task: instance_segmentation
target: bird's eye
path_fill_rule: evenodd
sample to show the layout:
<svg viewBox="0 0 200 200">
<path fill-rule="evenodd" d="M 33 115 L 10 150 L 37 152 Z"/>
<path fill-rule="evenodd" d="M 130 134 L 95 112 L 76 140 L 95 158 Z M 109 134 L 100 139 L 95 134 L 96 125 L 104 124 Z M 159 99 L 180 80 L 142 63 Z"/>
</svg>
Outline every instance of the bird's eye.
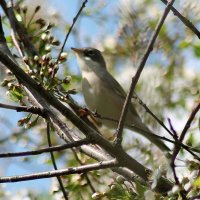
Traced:
<svg viewBox="0 0 200 200">
<path fill-rule="evenodd" d="M 94 51 L 92 50 L 88 50 L 86 54 L 86 55 L 90 57 L 94 56 Z"/>
</svg>

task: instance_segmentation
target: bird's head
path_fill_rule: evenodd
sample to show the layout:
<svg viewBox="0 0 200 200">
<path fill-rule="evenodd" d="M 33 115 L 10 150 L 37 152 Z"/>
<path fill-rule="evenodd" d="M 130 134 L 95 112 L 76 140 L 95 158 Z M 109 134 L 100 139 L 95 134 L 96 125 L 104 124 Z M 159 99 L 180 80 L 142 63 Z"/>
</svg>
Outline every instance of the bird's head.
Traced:
<svg viewBox="0 0 200 200">
<path fill-rule="evenodd" d="M 101 69 L 106 69 L 106 64 L 104 59 L 100 51 L 94 48 L 88 47 L 86 48 L 71 48 L 76 54 L 78 62 L 79 65 L 82 71 L 84 70 L 86 71 L 91 70 L 97 72 L 103 70 Z"/>
</svg>

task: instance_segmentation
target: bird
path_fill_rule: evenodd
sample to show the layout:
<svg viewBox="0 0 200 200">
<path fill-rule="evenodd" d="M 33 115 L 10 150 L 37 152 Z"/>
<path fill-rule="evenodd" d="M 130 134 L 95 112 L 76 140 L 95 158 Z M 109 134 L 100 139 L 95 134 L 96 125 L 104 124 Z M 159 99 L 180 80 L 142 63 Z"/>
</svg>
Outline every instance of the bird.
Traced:
<svg viewBox="0 0 200 200">
<path fill-rule="evenodd" d="M 76 48 L 72 47 L 71 49 L 75 52 L 82 77 L 82 92 L 86 103 L 88 108 L 93 111 L 97 112 L 101 117 L 102 124 L 109 128 L 116 129 L 118 125 L 118 123 L 122 110 L 126 98 L 126 94 L 124 90 L 117 80 L 109 73 L 107 69 L 105 60 L 101 52 L 97 49 L 91 47 L 81 48 Z M 170 151 L 166 144 L 152 132 L 141 119 L 135 108 L 132 102 L 128 110 L 125 121 L 125 128 L 129 129 L 135 132 L 139 133 L 145 137 L 151 142 L 155 144 L 159 149 L 165 152 Z"/>
</svg>

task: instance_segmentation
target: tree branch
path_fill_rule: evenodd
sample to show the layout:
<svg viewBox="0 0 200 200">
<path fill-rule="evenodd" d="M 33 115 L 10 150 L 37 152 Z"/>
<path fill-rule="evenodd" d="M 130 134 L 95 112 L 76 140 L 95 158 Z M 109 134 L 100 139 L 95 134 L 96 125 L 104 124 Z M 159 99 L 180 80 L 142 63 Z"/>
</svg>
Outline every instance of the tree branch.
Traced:
<svg viewBox="0 0 200 200">
<path fill-rule="evenodd" d="M 186 26 L 200 39 L 200 33 L 196 27 L 186 18 L 182 15 L 171 5 L 170 8 L 175 16 L 177 16 L 184 24 Z M 168 1 L 166 0 L 160 0 L 166 5 L 167 5 Z"/>
<path fill-rule="evenodd" d="M 45 111 L 37 107 L 31 106 L 32 107 L 22 106 L 17 106 L 11 105 L 0 103 L 0 108 L 3 108 L 12 110 L 16 110 L 18 112 L 28 112 L 34 114 L 41 115 L 39 116 L 45 117 Z"/>
<path fill-rule="evenodd" d="M 57 58 L 57 63 L 59 59 L 62 52 L 63 52 L 65 45 L 72 30 L 76 22 L 82 11 L 86 5 L 88 1 L 89 0 L 85 0 L 82 4 L 82 5 L 79 10 L 75 17 L 73 18 L 73 22 L 70 27 L 67 33 L 64 41 L 60 51 Z"/>
<path fill-rule="evenodd" d="M 116 140 L 115 142 L 117 146 L 121 146 L 122 138 L 122 134 L 125 121 L 129 106 L 131 102 L 131 99 L 137 83 L 139 79 L 147 60 L 150 54 L 153 49 L 154 44 L 164 22 L 170 10 L 170 6 L 173 5 L 173 4 L 175 0 L 169 0 L 167 5 L 162 16 L 159 21 L 153 34 L 145 51 L 143 58 L 142 58 L 135 75 L 132 79 L 131 85 L 125 101 L 124 104 L 121 114 L 119 122 L 117 129 L 117 135 Z"/>
<path fill-rule="evenodd" d="M 0 177 L 0 183 L 4 183 L 17 182 L 33 180 L 40 179 L 48 178 L 65 175 L 76 174 L 85 173 L 90 171 L 104 169 L 108 168 L 117 167 L 118 165 L 115 159 L 112 159 L 114 160 L 100 162 L 98 163 L 85 165 L 77 167 L 71 167 L 66 169 L 53 171 L 44 172 L 32 174 L 15 176 Z"/>
<path fill-rule="evenodd" d="M 56 176 L 57 179 L 60 186 L 61 190 L 63 194 L 64 199 L 67 200 L 68 200 L 68 196 L 67 192 L 64 187 L 62 180 L 60 176 Z M 50 122 L 47 122 L 47 140 L 50 148 L 52 145 L 51 143 L 50 130 L 51 132 L 50 128 L 51 130 L 50 126 Z M 53 163 L 54 170 L 58 170 L 54 155 L 52 151 L 50 153 L 51 157 L 52 165 Z"/>
<path fill-rule="evenodd" d="M 24 46 L 27 50 L 27 51 L 33 55 L 37 55 L 38 54 L 37 51 L 31 42 L 30 38 L 27 33 L 26 29 L 18 22 L 16 18 L 13 10 L 12 5 L 7 5 L 6 1 L 5 0 L 1 0 L 0 3 L 1 6 L 9 20 L 12 28 L 14 32 L 18 34 L 19 37 L 21 42 L 22 42 Z"/>
<path fill-rule="evenodd" d="M 178 140 L 181 144 L 182 143 L 188 130 L 189 129 L 191 124 L 194 119 L 195 116 L 200 109 L 200 99 L 199 101 L 191 113 L 184 127 Z M 182 146 L 177 143 L 174 148 L 172 158 L 172 162 L 173 164 L 175 160 L 181 148 L 181 147 Z"/>
<path fill-rule="evenodd" d="M 200 108 L 200 101 L 199 101 L 191 113 L 186 123 L 180 136 L 178 140 L 181 143 L 182 143 L 187 132 L 190 127 L 191 124 L 194 119 L 195 115 L 196 115 Z M 172 167 L 173 174 L 176 184 L 180 186 L 180 183 L 176 173 L 175 164 L 175 160 L 181 148 L 181 145 L 180 146 L 177 142 L 174 147 L 174 148 L 171 161 L 171 169 Z M 183 199 L 187 199 L 186 196 L 186 192 L 184 188 L 182 189 L 181 189 L 180 193 Z"/>
<path fill-rule="evenodd" d="M 121 167 L 126 167 L 131 170 L 139 176 L 146 181 L 150 181 L 149 178 L 152 171 L 145 167 L 134 159 L 121 149 L 121 150 L 113 145 L 105 139 L 96 131 L 89 126 L 82 120 L 77 116 L 68 108 L 55 98 L 53 94 L 45 90 L 42 86 L 38 84 L 21 69 L 12 58 L 7 56 L 0 47 L 0 61 L 17 77 L 21 84 L 25 85 L 25 87 L 31 92 L 29 92 L 32 99 L 35 99 L 36 104 L 39 104 L 39 107 L 45 108 L 46 112 L 48 116 L 52 121 L 57 130 L 57 132 L 61 138 L 65 139 L 67 137 L 66 141 L 73 141 L 73 137 L 76 137 L 75 133 L 71 132 L 61 120 L 57 116 L 57 112 L 55 115 L 50 107 L 51 106 L 56 109 L 64 116 L 72 122 L 87 138 L 92 139 L 93 142 L 97 144 L 106 151 L 106 154 L 110 154 L 112 158 L 113 157 L 117 159 L 117 161 Z M 172 185 L 166 178 L 160 177 L 157 183 L 156 189 L 161 192 L 165 192 L 171 189 Z M 4 47 L 6 44 L 0 37 L 0 45 Z M 85 146 L 81 146 L 83 151 L 86 149 Z M 0 36 L 3 37 L 3 33 L 0 32 Z"/>
<path fill-rule="evenodd" d="M 81 147 L 79 146 L 90 144 L 90 141 L 87 139 L 82 139 L 82 140 L 71 142 L 63 145 L 59 145 L 46 148 L 44 148 L 37 150 L 30 151 L 18 152 L 14 152 L 0 153 L 0 158 L 16 157 L 27 156 L 39 155 L 39 154 L 52 152 L 56 151 L 60 151 L 73 148 L 76 147 Z"/>
<path fill-rule="evenodd" d="M 134 97 L 131 97 L 137 99 L 139 103 L 146 111 L 147 112 L 162 126 L 170 135 L 174 138 L 174 137 L 173 133 L 169 130 L 163 122 L 153 113 L 141 99 L 136 93 Z"/>
</svg>

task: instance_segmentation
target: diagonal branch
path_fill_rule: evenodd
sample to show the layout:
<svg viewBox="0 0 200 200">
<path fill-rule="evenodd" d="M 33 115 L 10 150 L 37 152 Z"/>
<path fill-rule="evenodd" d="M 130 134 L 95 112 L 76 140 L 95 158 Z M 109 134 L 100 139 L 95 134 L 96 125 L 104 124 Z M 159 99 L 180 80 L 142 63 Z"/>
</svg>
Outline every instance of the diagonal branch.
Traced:
<svg viewBox="0 0 200 200">
<path fill-rule="evenodd" d="M 200 39 L 200 33 L 196 27 L 186 18 L 182 15 L 171 5 L 170 8 L 175 16 L 177 16 L 184 24 L 186 26 Z M 167 5 L 167 0 L 160 0 L 166 5 Z"/>
<path fill-rule="evenodd" d="M 37 114 L 41 116 L 45 117 L 45 111 L 37 107 L 31 106 L 32 107 L 23 106 L 19 106 L 11 105 L 0 103 L 0 108 L 3 108 L 12 110 L 16 110 L 18 112 L 28 112 L 33 114 Z"/>
<path fill-rule="evenodd" d="M 172 132 L 167 128 L 163 121 L 160 120 L 147 106 L 136 93 L 135 96 L 133 98 L 137 99 L 139 104 L 143 107 L 146 111 L 147 112 L 162 126 L 174 139 L 174 136 Z"/>
<path fill-rule="evenodd" d="M 56 116 L 58 115 L 52 108 L 57 109 L 60 113 L 74 124 L 87 138 L 92 139 L 93 142 L 99 145 L 98 149 L 102 155 L 102 150 L 106 155 L 106 160 L 115 158 L 120 166 L 122 167 L 120 171 L 116 169 L 120 174 L 126 168 L 137 174 L 141 179 L 150 183 L 150 176 L 153 172 L 141 164 L 136 160 L 126 153 L 124 150 L 114 146 L 108 141 L 101 136 L 98 132 L 93 129 L 76 115 L 66 106 L 61 103 L 54 95 L 46 90 L 34 80 L 25 73 L 11 57 L 9 57 L 0 47 L 0 61 L 15 75 L 22 85 L 29 91 L 30 100 L 34 100 L 37 107 L 41 107 L 46 110 L 46 113 L 51 120 L 58 133 L 60 137 L 64 139 L 66 138 L 65 142 L 72 141 L 77 137 L 75 133 L 71 131 L 66 127 L 66 123 L 64 123 Z M 154 189 L 159 192 L 165 192 L 171 190 L 172 184 L 167 179 L 163 177 L 159 177 L 156 187 Z M 80 148 L 84 153 L 89 154 L 98 160 L 98 154 L 94 154 L 91 148 L 87 150 L 88 145 L 84 145 Z M 6 45 L 4 35 L 0 28 L 0 46 L 4 47 L 8 45 Z"/>
<path fill-rule="evenodd" d="M 195 116 L 200 109 L 200 99 L 199 101 L 191 113 L 186 123 L 180 136 L 178 140 L 181 143 L 182 143 L 188 130 L 189 129 L 191 124 L 194 119 Z M 174 147 L 174 148 L 171 161 L 170 165 L 171 165 L 172 170 L 173 174 L 176 184 L 180 186 L 181 184 L 177 176 L 175 166 L 176 168 L 175 164 L 175 160 L 181 148 L 181 145 L 178 144 L 180 143 L 176 143 Z M 186 192 L 184 188 L 180 191 L 180 193 L 183 199 L 186 199 Z"/>
<path fill-rule="evenodd" d="M 34 46 L 31 42 L 30 37 L 29 37 L 27 32 L 25 28 L 25 27 L 18 22 L 15 16 L 12 5 L 7 5 L 6 1 L 5 0 L 1 0 L 0 3 L 1 6 L 9 20 L 12 28 L 14 32 L 18 34 L 19 37 L 21 42 L 22 42 L 24 46 L 30 54 L 35 55 L 39 54 L 37 52 L 37 51 Z"/>
<path fill-rule="evenodd" d="M 85 173 L 83 174 L 85 179 L 86 180 L 88 185 L 93 193 L 97 192 L 96 191 L 89 177 L 88 173 Z M 81 165 L 83 165 L 83 162 L 82 161 L 78 156 L 77 152 L 73 149 L 72 149 L 74 156 L 77 162 Z"/>
<path fill-rule="evenodd" d="M 68 149 L 70 149 L 76 147 L 81 147 L 79 146 L 90 144 L 89 140 L 87 139 L 83 139 L 81 140 L 72 142 L 62 145 L 52 146 L 47 148 L 43 148 L 38 150 L 29 151 L 19 152 L 15 152 L 11 153 L 11 152 L 4 153 L 0 153 L 0 158 L 16 157 L 25 156 L 29 156 L 38 155 L 43 153 L 47 153 L 57 151 L 62 151 Z"/>
<path fill-rule="evenodd" d="M 194 158 L 200 161 L 200 157 L 193 152 L 194 151 L 199 152 L 199 150 L 189 146 L 183 144 L 181 141 L 177 140 L 177 136 L 172 133 L 166 126 L 163 121 L 160 120 L 147 106 L 140 98 L 136 93 L 135 96 L 133 98 L 137 99 L 140 105 L 143 106 L 143 107 L 146 111 L 147 112 L 164 128 L 174 139 L 175 141 L 169 139 L 165 137 L 153 134 L 152 136 L 156 137 L 160 139 L 171 143 L 176 145 L 176 144 L 180 145 L 183 149 L 187 151 L 192 155 L 194 156 Z M 175 129 L 173 132 L 175 133 Z M 171 127 L 171 122 L 170 125 Z M 172 127 L 171 128 L 172 130 Z"/>
<path fill-rule="evenodd" d="M 62 46 L 57 58 L 57 63 L 59 59 L 62 52 L 63 52 L 65 45 L 72 30 L 76 22 L 82 11 L 86 5 L 86 4 L 88 1 L 89 0 L 85 0 L 82 4 L 82 5 L 79 10 L 75 17 L 74 16 L 73 22 L 70 27 L 67 34 L 66 35 L 65 39 Z"/>
<path fill-rule="evenodd" d="M 122 134 L 125 121 L 129 106 L 131 102 L 131 99 L 137 83 L 139 79 L 147 60 L 150 54 L 153 49 L 154 44 L 156 40 L 164 22 L 170 10 L 171 4 L 172 6 L 175 0 L 169 0 L 167 5 L 162 16 L 159 21 L 156 27 L 155 31 L 152 36 L 146 49 L 143 57 L 139 65 L 135 75 L 132 79 L 131 85 L 125 101 L 124 104 L 121 114 L 119 122 L 117 129 L 117 135 L 116 140 L 115 142 L 117 146 L 121 146 L 122 138 Z"/>
<path fill-rule="evenodd" d="M 118 165 L 118 164 L 114 158 L 113 160 L 100 162 L 99 163 L 84 165 L 77 167 L 71 167 L 66 169 L 53 171 L 44 172 L 32 174 L 15 176 L 0 177 L 0 183 L 18 182 L 25 181 L 40 179 L 55 177 L 65 175 L 76 174 L 85 173 L 90 171 L 104 169 L 108 168 L 117 167 Z"/>
<path fill-rule="evenodd" d="M 180 136 L 178 140 L 181 143 L 182 143 L 188 130 L 189 129 L 191 124 L 194 119 L 194 118 L 199 110 L 200 110 L 200 99 L 199 101 L 191 113 L 186 123 Z M 178 144 L 180 143 L 177 143 L 174 148 L 173 154 L 172 157 L 172 162 L 174 162 L 181 148 L 181 145 Z"/>
<path fill-rule="evenodd" d="M 68 200 L 68 196 L 67 192 L 64 187 L 64 185 L 60 176 L 56 176 L 57 179 L 60 186 L 61 190 L 63 194 L 64 199 L 67 200 Z M 47 138 L 49 146 L 50 147 L 52 146 L 50 132 L 51 128 L 50 127 L 50 122 L 47 122 Z M 54 170 L 58 170 L 58 169 L 55 159 L 53 152 L 51 151 L 50 153 L 51 159 L 54 169 Z"/>
</svg>

